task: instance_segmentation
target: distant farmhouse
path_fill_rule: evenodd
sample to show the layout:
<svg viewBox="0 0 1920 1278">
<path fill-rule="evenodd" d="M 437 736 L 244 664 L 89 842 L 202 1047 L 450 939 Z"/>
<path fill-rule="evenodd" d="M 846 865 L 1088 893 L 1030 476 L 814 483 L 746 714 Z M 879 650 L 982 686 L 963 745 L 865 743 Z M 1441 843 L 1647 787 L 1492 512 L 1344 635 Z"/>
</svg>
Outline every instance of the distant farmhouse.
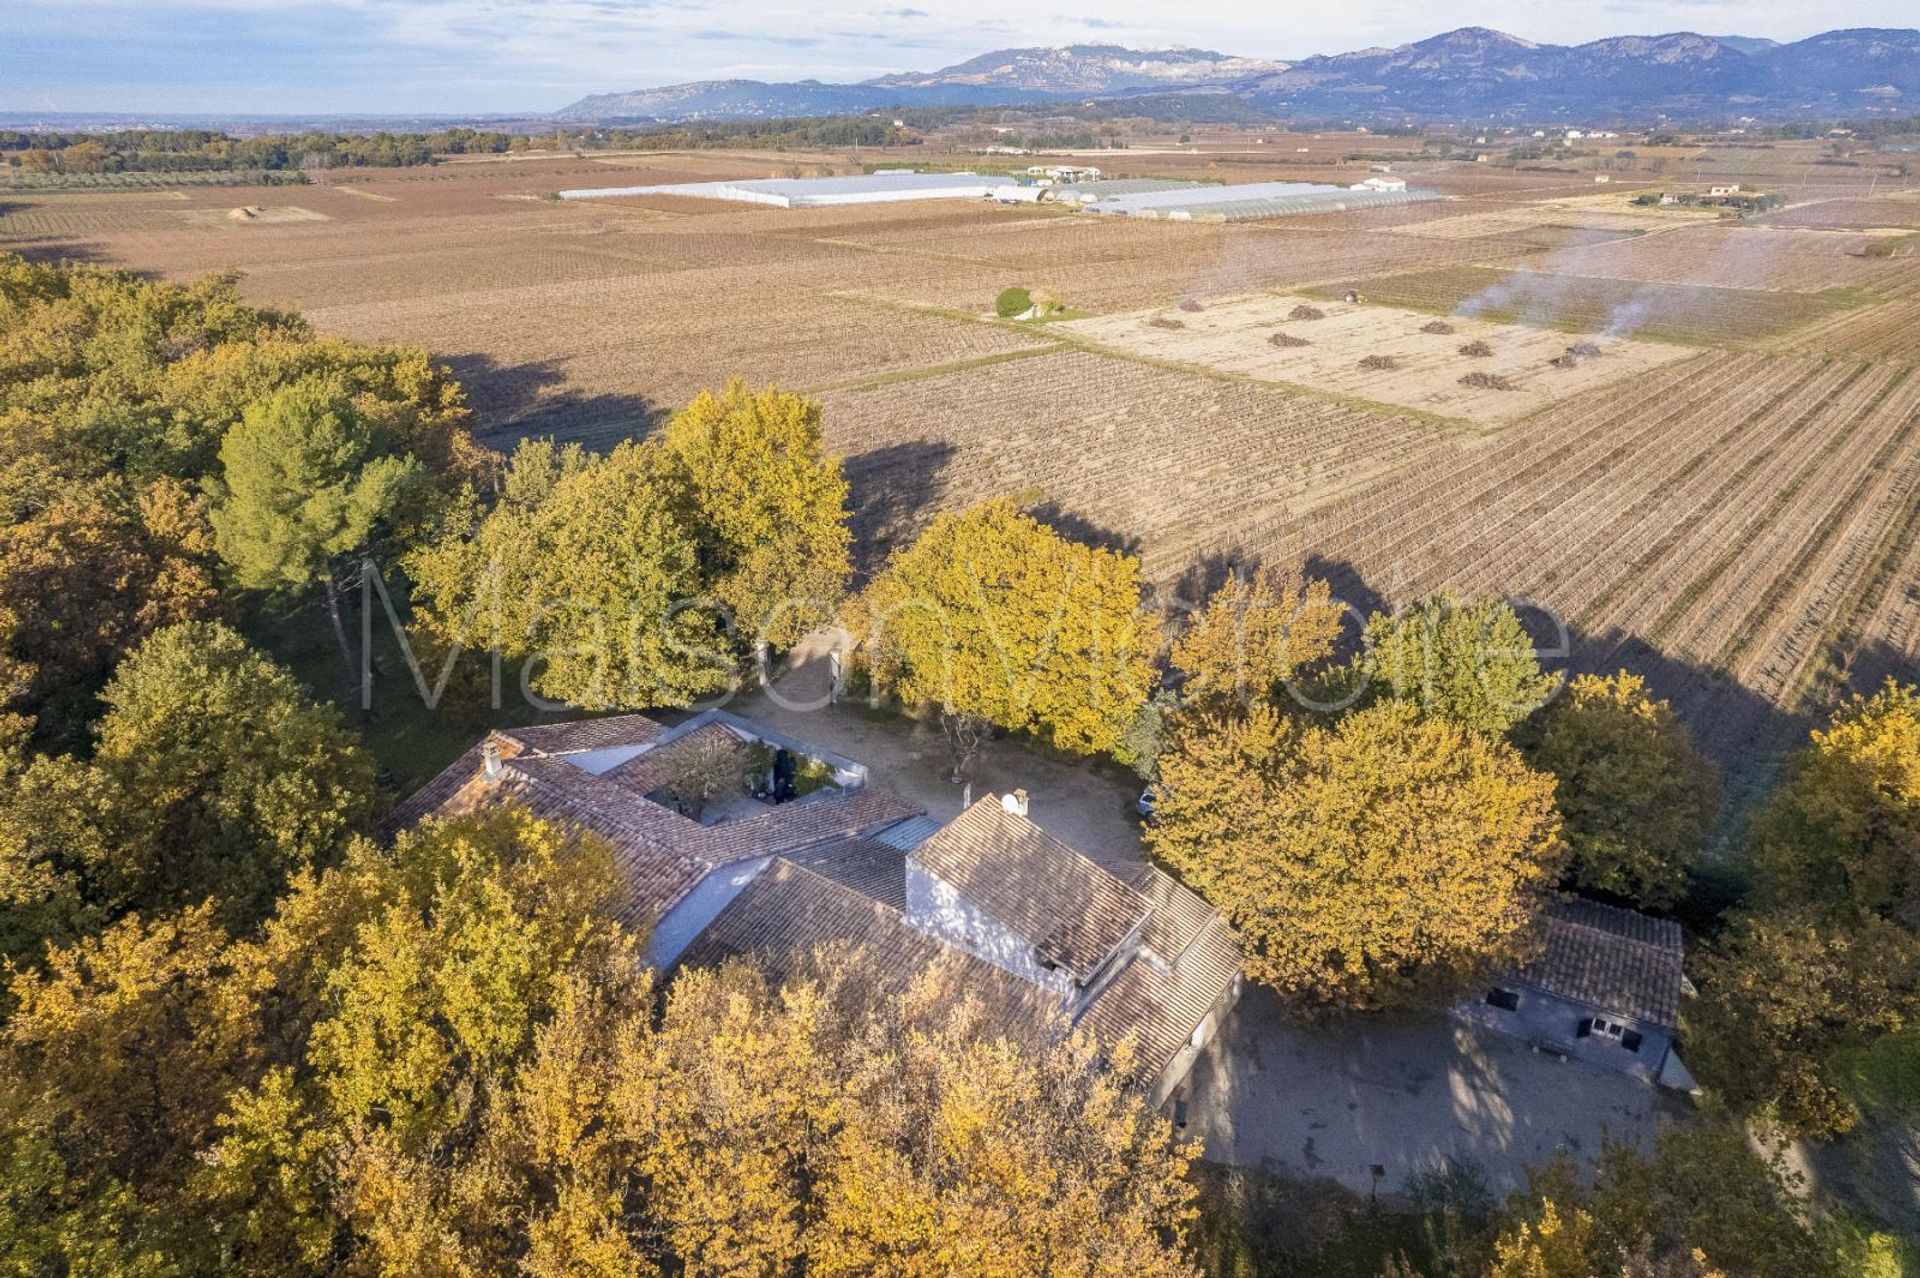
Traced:
<svg viewBox="0 0 1920 1278">
<path fill-rule="evenodd" d="M 638 714 L 495 731 L 401 806 L 392 828 L 516 801 L 555 823 L 599 834 L 610 843 L 630 889 L 625 922 L 652 926 L 649 957 L 663 971 L 751 956 L 777 979 L 796 971 L 822 947 L 857 946 L 879 988 L 899 990 L 930 969 L 978 996 L 992 1017 L 1039 1024 L 1052 1019 L 1088 1030 L 1101 1045 L 1136 1044 L 1135 1078 L 1157 1106 L 1172 1096 L 1239 997 L 1242 960 L 1233 934 L 1212 907 L 1152 866 L 1120 878 L 1029 820 L 1025 792 L 981 799 L 943 827 L 914 805 L 869 783 L 865 767 L 722 711 L 708 711 L 672 728 Z M 751 783 L 688 816 L 671 791 L 690 759 L 716 746 L 740 748 L 753 761 Z"/>
<path fill-rule="evenodd" d="M 1456 1015 L 1525 1040 L 1538 1050 L 1622 1072 L 1687 1093 L 1698 1089 L 1673 1047 L 1685 985 L 1680 924 L 1584 900 L 1564 899 L 1547 910 L 1543 950 L 1533 962 L 1502 979 L 1477 999 L 1459 1006 Z"/>
</svg>

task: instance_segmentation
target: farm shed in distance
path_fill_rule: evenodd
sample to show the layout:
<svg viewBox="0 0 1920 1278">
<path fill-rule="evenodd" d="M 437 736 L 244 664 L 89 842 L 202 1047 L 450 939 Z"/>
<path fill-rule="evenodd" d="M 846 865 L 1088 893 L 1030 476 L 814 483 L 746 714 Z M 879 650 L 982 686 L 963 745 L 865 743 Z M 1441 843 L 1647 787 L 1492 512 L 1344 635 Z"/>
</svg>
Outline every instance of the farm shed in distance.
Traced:
<svg viewBox="0 0 1920 1278">
<path fill-rule="evenodd" d="M 1435 192 L 1412 190 L 1351 189 L 1323 184 L 1274 182 L 1227 186 L 1211 185 L 1117 195 L 1081 205 L 1084 211 L 1104 215 L 1187 221 L 1243 221 L 1303 214 L 1338 212 L 1379 205 L 1409 203 L 1444 198 Z"/>
<path fill-rule="evenodd" d="M 1005 180 L 973 173 L 922 173 L 909 171 L 819 178 L 775 178 L 627 187 L 575 189 L 558 192 L 562 200 L 578 200 L 653 195 L 664 195 L 755 203 L 791 208 L 895 202 L 937 198 L 980 198 L 988 195 Z"/>
</svg>

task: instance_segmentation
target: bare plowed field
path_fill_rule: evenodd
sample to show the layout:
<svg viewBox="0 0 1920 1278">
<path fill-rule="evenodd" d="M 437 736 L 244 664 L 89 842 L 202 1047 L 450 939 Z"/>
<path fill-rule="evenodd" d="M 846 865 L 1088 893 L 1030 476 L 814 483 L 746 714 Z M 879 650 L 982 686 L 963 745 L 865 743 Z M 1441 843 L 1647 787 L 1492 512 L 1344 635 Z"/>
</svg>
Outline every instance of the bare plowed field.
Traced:
<svg viewBox="0 0 1920 1278">
<path fill-rule="evenodd" d="M 1852 232 L 1793 230 L 1769 227 L 1724 225 L 1686 228 L 1625 242 L 1574 249 L 1554 254 L 1541 265 L 1557 274 L 1603 277 L 1658 283 L 1684 280 L 1689 284 L 1741 290 L 1776 290 L 1814 294 L 1837 288 L 1859 289 L 1882 295 L 1900 295 L 1920 289 L 1920 254 L 1883 259 L 1866 256 L 1867 246 L 1879 237 Z"/>
<path fill-rule="evenodd" d="M 1848 663 L 1870 618 L 1885 613 L 1884 562 L 1909 520 L 1920 478 L 1920 379 L 1907 367 L 1727 354 L 1669 366 L 1643 378 L 1633 397 L 1588 396 L 1550 410 L 1525 424 L 1310 514 L 1275 545 L 1315 556 L 1350 597 L 1405 602 L 1446 586 L 1467 595 L 1505 595 L 1538 601 L 1566 621 L 1576 637 L 1576 665 L 1597 669 L 1637 667 L 1672 695 L 1704 741 L 1727 765 L 1742 770 L 1796 732 L 1822 667 Z"/>
<path fill-rule="evenodd" d="M 1058 326 L 1076 337 L 1133 354 L 1470 420 L 1486 427 L 1515 421 L 1560 400 L 1633 377 L 1692 352 L 1681 346 L 1602 338 L 1595 355 L 1558 366 L 1552 361 L 1565 358 L 1569 340 L 1565 332 L 1467 319 L 1448 321 L 1449 334 L 1422 331 L 1432 318 L 1424 313 L 1373 304 L 1357 305 L 1285 295 L 1263 295 L 1211 303 L 1198 312 L 1175 310 L 1131 313 L 1072 322 Z M 1307 321 L 1289 320 L 1289 313 L 1308 303 L 1324 317 Z M 1463 346 L 1483 342 L 1492 353 L 1479 357 L 1462 354 Z M 1392 367 L 1368 368 L 1366 362 L 1382 360 Z"/>
<path fill-rule="evenodd" d="M 830 443 L 846 456 L 863 536 L 878 547 L 896 541 L 935 510 L 1003 494 L 1030 493 L 1071 526 L 1133 546 L 1142 554 L 1149 574 L 1166 580 L 1205 556 L 1226 553 L 1355 486 L 1410 465 L 1424 468 L 1452 455 L 1464 436 L 1416 418 L 1348 408 L 1260 387 L 1072 351 L 826 394 L 823 398 Z"/>
</svg>

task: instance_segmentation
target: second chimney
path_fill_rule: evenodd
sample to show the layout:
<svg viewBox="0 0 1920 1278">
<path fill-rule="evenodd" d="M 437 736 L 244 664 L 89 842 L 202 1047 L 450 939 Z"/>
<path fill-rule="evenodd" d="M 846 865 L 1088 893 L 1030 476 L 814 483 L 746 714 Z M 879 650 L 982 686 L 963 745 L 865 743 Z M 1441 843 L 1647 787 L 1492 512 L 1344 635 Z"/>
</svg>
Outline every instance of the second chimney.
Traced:
<svg viewBox="0 0 1920 1278">
<path fill-rule="evenodd" d="M 483 775 L 489 780 L 498 779 L 502 770 L 502 760 L 498 742 L 490 737 L 482 744 Z"/>
</svg>

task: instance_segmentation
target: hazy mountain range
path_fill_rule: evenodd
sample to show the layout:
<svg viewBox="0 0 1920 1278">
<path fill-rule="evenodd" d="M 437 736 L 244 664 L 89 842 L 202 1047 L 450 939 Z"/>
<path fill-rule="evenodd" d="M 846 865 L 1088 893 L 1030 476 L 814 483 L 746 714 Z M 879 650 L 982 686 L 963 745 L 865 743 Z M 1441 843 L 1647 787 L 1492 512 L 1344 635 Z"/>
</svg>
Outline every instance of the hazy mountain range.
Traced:
<svg viewBox="0 0 1920 1278">
<path fill-rule="evenodd" d="M 1657 115 L 1703 120 L 1920 113 L 1920 29 L 1860 29 L 1834 31 L 1786 44 L 1756 38 L 1685 33 L 1611 38 L 1577 46 L 1538 44 L 1484 28 L 1464 28 L 1411 44 L 1280 62 L 1194 49 L 1135 50 L 1109 45 L 1005 49 L 932 72 L 891 75 L 856 84 L 709 81 L 589 96 L 556 113 L 562 121 L 679 121 L 830 114 L 922 105 L 1015 105 L 1153 94 L 1201 92 L 1235 96 L 1254 109 L 1276 113 L 1364 118 L 1649 119 Z"/>
</svg>

